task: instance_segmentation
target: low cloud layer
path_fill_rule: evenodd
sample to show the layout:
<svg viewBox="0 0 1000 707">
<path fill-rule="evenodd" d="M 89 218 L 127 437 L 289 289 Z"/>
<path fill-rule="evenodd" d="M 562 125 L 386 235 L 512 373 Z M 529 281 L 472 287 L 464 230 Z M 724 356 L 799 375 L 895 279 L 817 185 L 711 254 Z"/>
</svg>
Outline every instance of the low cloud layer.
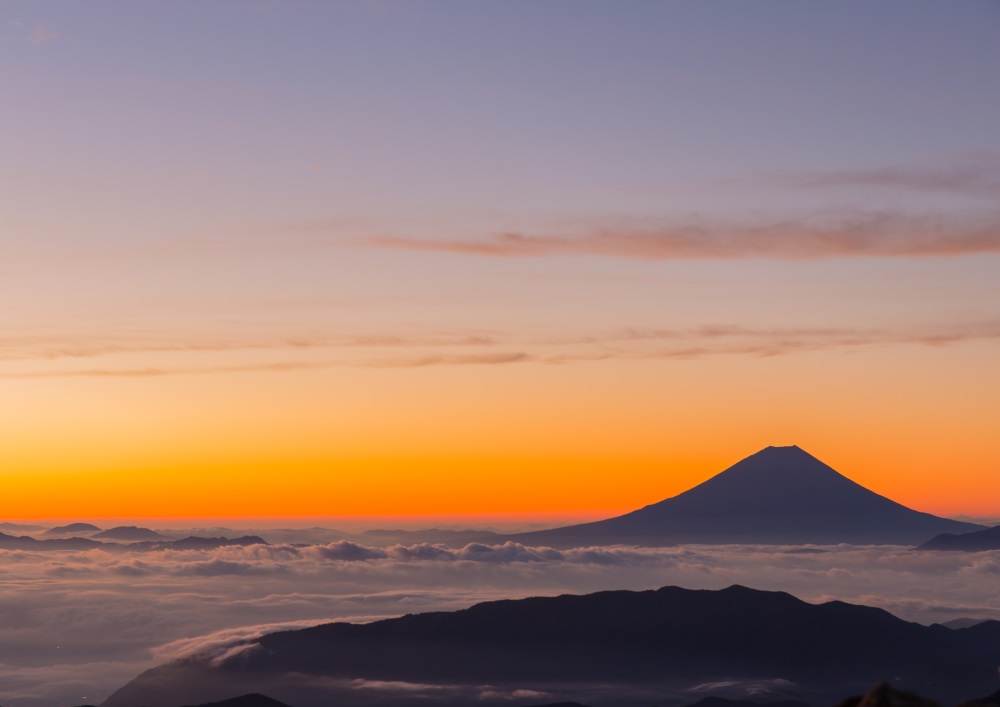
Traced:
<svg viewBox="0 0 1000 707">
<path fill-rule="evenodd" d="M 263 632 L 337 620 L 366 621 L 420 611 L 458 609 L 488 599 L 619 589 L 648 589 L 666 585 L 715 589 L 735 584 L 789 592 L 808 601 L 843 600 L 882 607 L 904 618 L 927 623 L 963 617 L 1000 619 L 1000 602 L 994 589 L 1000 572 L 1000 552 L 962 553 L 924 553 L 901 547 L 690 546 L 669 548 L 596 547 L 561 550 L 509 542 L 493 545 L 475 542 L 456 549 L 433 543 L 408 543 L 376 548 L 350 539 L 308 546 L 285 544 L 224 547 L 209 551 L 177 550 L 149 553 L 0 551 L 0 612 L 6 619 L 0 640 L 0 703 L 7 707 L 39 707 L 99 700 L 142 670 L 170 658 L 200 654 L 216 659 Z"/>
</svg>

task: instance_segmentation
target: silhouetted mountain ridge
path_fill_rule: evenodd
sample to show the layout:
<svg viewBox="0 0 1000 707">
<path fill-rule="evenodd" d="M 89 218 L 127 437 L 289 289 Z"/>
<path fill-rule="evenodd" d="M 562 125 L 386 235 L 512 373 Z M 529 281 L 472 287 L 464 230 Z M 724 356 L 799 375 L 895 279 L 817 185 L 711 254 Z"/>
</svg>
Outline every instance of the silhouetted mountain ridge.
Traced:
<svg viewBox="0 0 1000 707">
<path fill-rule="evenodd" d="M 513 540 L 527 544 L 561 547 L 610 544 L 665 545 L 678 543 L 859 544 L 916 544 L 943 532 L 979 531 L 983 526 L 942 518 L 911 509 L 871 491 L 844 476 L 796 446 L 767 447 L 686 492 L 618 517 L 594 522 L 509 536 Z"/>
<path fill-rule="evenodd" d="M 98 548 L 111 552 L 141 552 L 167 550 L 210 550 L 226 546 L 244 546 L 268 543 L 258 536 L 244 536 L 232 539 L 223 537 L 209 538 L 194 536 L 172 541 L 168 540 L 152 542 L 148 541 L 124 543 L 95 540 L 87 538 L 74 537 L 58 539 L 38 539 L 28 536 L 17 536 L 0 533 L 0 549 L 23 549 L 39 551 L 54 550 L 86 550 Z"/>
<path fill-rule="evenodd" d="M 163 540 L 166 536 L 151 529 L 134 526 L 117 526 L 93 535 L 92 537 L 96 539 L 104 539 L 122 541 L 148 541 Z"/>
<path fill-rule="evenodd" d="M 795 700 L 776 700 L 772 701 L 762 700 L 757 700 L 733 699 L 716 696 L 709 696 L 701 699 L 686 707 L 811 707 L 808 703 Z"/>
<path fill-rule="evenodd" d="M 38 539 L 28 536 L 11 535 L 4 533 L 0 533 L 0 549 L 13 550 L 19 549 L 34 550 L 86 550 L 101 547 L 108 543 L 78 537 L 45 539 Z"/>
<path fill-rule="evenodd" d="M 89 532 L 94 532 L 101 531 L 101 528 L 93 524 L 81 522 L 77 522 L 66 525 L 54 527 L 44 532 L 44 535 L 56 535 L 72 533 Z"/>
<path fill-rule="evenodd" d="M 331 703 L 330 696 L 303 689 L 304 679 L 384 684 L 525 686 L 567 699 L 585 701 L 588 685 L 620 686 L 623 694 L 636 685 L 686 685 L 765 677 L 789 680 L 813 695 L 831 699 L 886 679 L 941 699 L 954 700 L 995 690 L 1000 659 L 1000 623 L 993 621 L 959 630 L 908 623 L 881 609 L 838 602 L 811 605 L 783 592 L 764 592 L 736 585 L 720 591 L 690 590 L 673 587 L 641 592 L 619 591 L 485 602 L 461 611 L 417 614 L 365 624 L 333 623 L 299 630 L 279 632 L 248 642 L 226 660 L 177 662 L 148 671 L 113 695 L 103 707 L 171 707 L 182 702 L 191 689 L 233 690 L 238 684 L 308 707 Z"/>
<path fill-rule="evenodd" d="M 245 695 L 210 703 L 204 703 L 197 705 L 189 705 L 185 707 L 290 707 L 284 703 L 261 694 L 257 693 L 253 693 Z"/>
<path fill-rule="evenodd" d="M 916 548 L 922 550 L 940 550 L 973 552 L 1000 549 L 1000 525 L 985 529 L 961 534 L 943 533 Z"/>
<path fill-rule="evenodd" d="M 31 532 L 46 529 L 42 526 L 33 524 L 28 524 L 8 522 L 0 522 L 0 531 Z"/>
</svg>

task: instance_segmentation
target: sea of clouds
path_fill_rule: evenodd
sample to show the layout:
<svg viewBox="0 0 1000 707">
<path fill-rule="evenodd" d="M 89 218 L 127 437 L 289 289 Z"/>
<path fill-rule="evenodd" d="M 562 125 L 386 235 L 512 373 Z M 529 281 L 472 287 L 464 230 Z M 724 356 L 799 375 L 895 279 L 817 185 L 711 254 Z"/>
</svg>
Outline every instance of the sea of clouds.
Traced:
<svg viewBox="0 0 1000 707">
<path fill-rule="evenodd" d="M 617 589 L 651 589 L 666 585 L 711 589 L 740 584 L 756 588 L 786 591 L 811 603 L 833 599 L 878 606 L 908 620 L 929 624 L 962 617 L 1000 619 L 1000 551 L 972 553 L 924 552 L 896 546 L 690 546 L 663 548 L 583 548 L 563 550 L 507 542 L 495 545 L 472 543 L 458 549 L 427 542 L 378 547 L 348 540 L 302 546 L 288 543 L 224 547 L 209 551 L 108 552 L 101 549 L 73 552 L 0 550 L 0 706 L 35 707 L 97 703 L 146 668 L 174 658 L 198 654 L 223 657 L 239 641 L 271 631 L 336 620 L 363 621 L 431 610 L 455 609 L 491 599 Z"/>
</svg>

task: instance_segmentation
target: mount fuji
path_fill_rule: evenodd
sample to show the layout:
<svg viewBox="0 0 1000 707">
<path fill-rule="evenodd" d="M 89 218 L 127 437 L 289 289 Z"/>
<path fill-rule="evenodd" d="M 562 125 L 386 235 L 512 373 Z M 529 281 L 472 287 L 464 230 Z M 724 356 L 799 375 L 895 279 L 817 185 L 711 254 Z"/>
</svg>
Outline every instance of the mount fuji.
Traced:
<svg viewBox="0 0 1000 707">
<path fill-rule="evenodd" d="M 745 543 L 778 544 L 920 544 L 941 533 L 965 533 L 983 529 L 977 525 L 944 518 L 913 510 L 867 489 L 844 476 L 797 446 L 768 447 L 750 456 L 686 492 L 626 514 L 601 521 L 513 535 L 508 539 L 526 544 L 559 547 L 620 544 L 658 546 L 682 543 L 730 544 Z"/>
</svg>

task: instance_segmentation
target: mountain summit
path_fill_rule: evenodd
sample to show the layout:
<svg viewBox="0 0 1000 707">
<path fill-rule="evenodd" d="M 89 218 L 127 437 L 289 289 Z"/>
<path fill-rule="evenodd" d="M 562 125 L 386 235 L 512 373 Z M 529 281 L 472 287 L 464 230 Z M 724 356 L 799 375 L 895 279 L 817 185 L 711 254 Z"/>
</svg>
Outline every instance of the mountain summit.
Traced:
<svg viewBox="0 0 1000 707">
<path fill-rule="evenodd" d="M 871 544 L 919 544 L 942 532 L 961 533 L 981 529 L 977 526 L 916 511 L 873 492 L 852 481 L 797 446 L 771 447 L 753 454 L 697 486 L 681 494 L 618 517 L 595 522 L 517 535 L 511 538 L 523 543 L 565 546 L 622 544 L 661 545 L 678 543 Z"/>
</svg>

